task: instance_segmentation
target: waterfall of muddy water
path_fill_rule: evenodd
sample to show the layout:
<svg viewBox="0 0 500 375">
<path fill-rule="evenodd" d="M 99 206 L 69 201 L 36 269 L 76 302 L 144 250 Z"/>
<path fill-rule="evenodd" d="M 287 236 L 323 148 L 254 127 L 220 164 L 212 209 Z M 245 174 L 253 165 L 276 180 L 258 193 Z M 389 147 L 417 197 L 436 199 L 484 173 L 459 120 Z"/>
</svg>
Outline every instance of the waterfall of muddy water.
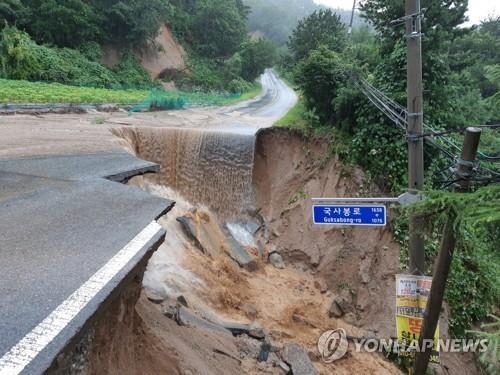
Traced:
<svg viewBox="0 0 500 375">
<path fill-rule="evenodd" d="M 212 130 L 176 128 L 142 128 L 138 129 L 122 128 L 113 132 L 127 140 L 139 157 L 158 163 L 161 167 L 157 182 L 161 185 L 170 187 L 188 201 L 207 206 L 222 217 L 227 218 L 239 215 L 242 209 L 251 205 L 252 189 L 252 176 L 255 142 L 255 134 L 241 134 Z"/>
</svg>

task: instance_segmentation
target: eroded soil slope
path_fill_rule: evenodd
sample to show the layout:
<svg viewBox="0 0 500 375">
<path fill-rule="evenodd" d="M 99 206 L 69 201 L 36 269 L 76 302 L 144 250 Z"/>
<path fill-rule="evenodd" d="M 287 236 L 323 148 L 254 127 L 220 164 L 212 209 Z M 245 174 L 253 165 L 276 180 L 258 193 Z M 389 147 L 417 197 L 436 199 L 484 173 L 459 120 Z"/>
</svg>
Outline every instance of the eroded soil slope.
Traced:
<svg viewBox="0 0 500 375">
<path fill-rule="evenodd" d="M 343 317 L 348 323 L 361 327 L 380 337 L 391 337 L 395 334 L 394 309 L 395 292 L 394 287 L 394 275 L 398 272 L 399 258 L 399 247 L 394 241 L 389 228 L 368 228 L 364 227 L 342 228 L 313 225 L 311 217 L 312 203 L 310 197 L 356 197 L 363 193 L 380 194 L 375 187 L 367 185 L 361 170 L 343 165 L 329 150 L 329 145 L 327 140 L 304 140 L 300 135 L 274 128 L 264 130 L 258 135 L 254 171 L 256 201 L 267 224 L 267 233 L 262 233 L 263 241 L 267 242 L 284 257 L 285 261 L 312 270 L 318 277 L 323 278 L 331 292 L 337 294 L 347 289 L 353 297 L 352 305 Z"/>
</svg>

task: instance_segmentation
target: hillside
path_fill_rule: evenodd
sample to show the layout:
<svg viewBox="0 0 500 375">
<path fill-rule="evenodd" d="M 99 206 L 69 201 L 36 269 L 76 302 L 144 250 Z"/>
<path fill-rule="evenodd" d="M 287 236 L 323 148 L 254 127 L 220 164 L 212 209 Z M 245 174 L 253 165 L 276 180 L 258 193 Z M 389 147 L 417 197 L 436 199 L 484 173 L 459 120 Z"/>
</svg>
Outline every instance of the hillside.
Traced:
<svg viewBox="0 0 500 375">
<path fill-rule="evenodd" d="M 285 44 L 288 40 L 288 38 L 300 19 L 308 16 L 316 10 L 327 8 L 325 6 L 318 5 L 311 0 L 245 0 L 245 4 L 249 6 L 252 10 L 249 16 L 249 27 L 252 32 L 260 32 L 264 35 L 272 40 L 279 45 Z M 333 9 L 340 16 L 342 21 L 346 24 L 350 23 L 351 10 Z M 355 27 L 365 24 L 360 17 L 359 13 L 356 13 L 353 24 Z"/>
<path fill-rule="evenodd" d="M 159 88 L 174 80 L 177 87 L 189 91 L 229 91 L 233 93 L 241 93 L 253 90 L 256 78 L 268 67 L 275 63 L 275 47 L 271 42 L 264 40 L 251 40 L 248 35 L 247 18 L 249 9 L 239 0 L 210 0 L 191 2 L 172 0 L 134 1 L 124 2 L 116 0 L 100 1 L 75 0 L 70 2 L 56 0 L 50 1 L 11 0 L 0 6 L 0 79 L 54 82 L 70 85 L 117 89 L 128 89 Z"/>
</svg>

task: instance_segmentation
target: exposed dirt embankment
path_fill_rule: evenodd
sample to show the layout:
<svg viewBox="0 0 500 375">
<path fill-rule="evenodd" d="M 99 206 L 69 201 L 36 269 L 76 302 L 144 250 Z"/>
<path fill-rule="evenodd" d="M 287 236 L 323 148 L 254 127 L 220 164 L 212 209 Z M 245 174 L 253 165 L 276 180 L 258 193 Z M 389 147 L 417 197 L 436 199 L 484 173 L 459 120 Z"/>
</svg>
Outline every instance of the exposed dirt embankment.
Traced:
<svg viewBox="0 0 500 375">
<path fill-rule="evenodd" d="M 169 70 L 182 72 L 186 70 L 185 58 L 186 54 L 183 48 L 175 39 L 170 30 L 166 25 L 162 25 L 156 38 L 154 44 L 147 44 L 135 49 L 134 53 L 141 65 L 149 74 L 152 79 L 156 79 L 164 72 Z M 101 62 L 109 67 L 111 67 L 119 63 L 122 57 L 122 53 L 112 45 L 107 45 L 102 48 L 102 57 Z"/>
<path fill-rule="evenodd" d="M 371 331 L 379 337 L 392 337 L 395 333 L 394 310 L 395 293 L 394 276 L 398 272 L 399 259 L 399 246 L 394 242 L 390 228 L 371 228 L 361 227 L 343 228 L 313 225 L 311 217 L 312 206 L 311 197 L 355 197 L 362 193 L 379 194 L 376 188 L 367 184 L 360 169 L 343 165 L 335 156 L 330 154 L 328 141 L 324 139 L 308 140 L 287 130 L 273 128 L 264 130 L 258 134 L 254 169 L 254 180 L 257 204 L 267 224 L 267 232 L 262 234 L 263 240 L 280 253 L 287 262 L 312 270 L 326 282 L 329 290 L 336 294 L 344 294 L 347 290 L 352 296 L 351 306 L 346 306 L 341 317 L 349 323 Z"/>
</svg>

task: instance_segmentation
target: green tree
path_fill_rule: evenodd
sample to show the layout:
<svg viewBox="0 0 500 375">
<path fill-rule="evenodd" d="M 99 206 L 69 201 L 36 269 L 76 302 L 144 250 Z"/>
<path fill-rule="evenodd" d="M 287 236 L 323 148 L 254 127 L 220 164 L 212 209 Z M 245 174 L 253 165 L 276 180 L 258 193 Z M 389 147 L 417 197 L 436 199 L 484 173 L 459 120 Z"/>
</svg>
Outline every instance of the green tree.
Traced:
<svg viewBox="0 0 500 375">
<path fill-rule="evenodd" d="M 493 83 L 500 86 L 500 65 L 492 65 L 494 66 L 489 66 L 485 68 L 486 70 L 486 75 L 489 80 Z M 500 92 L 497 92 L 496 94 L 491 97 L 491 100 L 495 105 L 500 106 Z"/>
<path fill-rule="evenodd" d="M 485 20 L 481 21 L 480 27 L 481 31 L 486 32 L 492 35 L 497 38 L 500 38 L 500 16 L 496 17 L 490 17 Z"/>
<path fill-rule="evenodd" d="M 20 0 L 4 0 L 0 2 L 0 29 L 3 28 L 6 22 L 10 24 L 14 24 L 22 14 L 25 9 L 23 5 Z"/>
<path fill-rule="evenodd" d="M 294 77 L 304 96 L 306 107 L 310 110 L 314 110 L 323 123 L 333 124 L 336 118 L 337 113 L 333 110 L 337 99 L 338 99 L 342 89 L 345 88 L 349 80 L 349 73 L 353 67 L 347 65 L 338 53 L 330 50 L 326 46 L 322 46 L 311 52 L 308 56 L 299 63 L 296 69 Z"/>
<path fill-rule="evenodd" d="M 306 18 L 300 21 L 290 37 L 288 45 L 296 61 L 306 58 L 310 51 L 317 49 L 320 45 L 324 45 L 333 51 L 342 51 L 346 43 L 346 27 L 341 21 L 340 16 L 334 13 L 331 9 L 316 11 Z"/>
<path fill-rule="evenodd" d="M 273 42 L 267 39 L 262 38 L 257 40 L 249 41 L 243 44 L 240 54 L 242 58 L 242 70 L 241 74 L 244 79 L 250 82 L 254 81 L 259 75 L 263 73 L 266 68 L 272 67 L 275 63 L 277 58 L 276 51 L 276 47 Z"/>
<path fill-rule="evenodd" d="M 217 59 L 230 57 L 237 51 L 247 36 L 246 20 L 238 7 L 238 3 L 234 0 L 201 0 L 197 3 L 196 12 L 193 19 L 193 28 L 194 46 L 198 52 L 204 56 Z"/>
<path fill-rule="evenodd" d="M 74 47 L 84 42 L 97 39 L 99 35 L 99 25 L 100 15 L 93 6 L 86 1 L 80 0 L 23 0 L 24 3 L 29 11 L 23 25 L 29 33 L 37 42 L 53 44 L 60 46 Z"/>
<path fill-rule="evenodd" d="M 127 1 L 113 0 L 91 0 L 94 6 L 102 16 L 100 26 L 103 33 L 102 38 L 104 42 L 116 42 L 127 45 L 137 45 L 154 39 L 157 35 L 160 24 L 164 21 L 171 10 L 167 1 L 163 0 L 131 0 Z"/>
</svg>

